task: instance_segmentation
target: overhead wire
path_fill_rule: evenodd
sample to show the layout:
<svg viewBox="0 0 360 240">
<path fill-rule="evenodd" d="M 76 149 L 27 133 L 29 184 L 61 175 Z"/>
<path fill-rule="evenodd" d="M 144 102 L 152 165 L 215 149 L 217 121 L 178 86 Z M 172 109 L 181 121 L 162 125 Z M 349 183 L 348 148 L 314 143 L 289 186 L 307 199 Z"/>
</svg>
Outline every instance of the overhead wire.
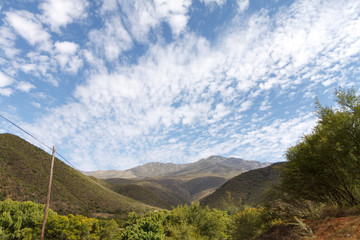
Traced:
<svg viewBox="0 0 360 240">
<path fill-rule="evenodd" d="M 0 115 L 1 119 L 2 118 L 13 125 L 17 128 L 19 129 L 44 146 L 52 151 L 52 148 L 50 147 L 42 141 L 37 138 L 32 134 L 22 128 L 17 124 L 5 117 L 1 114 Z M 80 172 L 82 172 L 78 169 L 70 162 L 59 153 L 60 152 L 55 151 L 56 154 L 72 167 L 78 171 Z"/>
</svg>

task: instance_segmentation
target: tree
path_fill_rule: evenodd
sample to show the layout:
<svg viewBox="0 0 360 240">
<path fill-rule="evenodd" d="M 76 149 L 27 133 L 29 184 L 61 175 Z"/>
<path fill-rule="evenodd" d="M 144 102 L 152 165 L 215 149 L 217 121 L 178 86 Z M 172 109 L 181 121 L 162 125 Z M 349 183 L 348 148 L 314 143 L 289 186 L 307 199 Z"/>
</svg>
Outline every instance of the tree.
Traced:
<svg viewBox="0 0 360 240">
<path fill-rule="evenodd" d="M 305 135 L 298 144 L 288 149 L 285 154 L 288 161 L 281 175 L 281 189 L 285 192 L 295 197 L 325 203 L 331 203 L 335 205 L 344 205 L 353 206 L 360 203 L 360 97 L 356 95 L 354 88 L 346 91 L 340 89 L 335 92 L 336 100 L 338 104 L 338 108 L 324 107 L 316 100 L 317 108 L 316 113 L 318 117 L 318 122 L 311 134 Z"/>
</svg>

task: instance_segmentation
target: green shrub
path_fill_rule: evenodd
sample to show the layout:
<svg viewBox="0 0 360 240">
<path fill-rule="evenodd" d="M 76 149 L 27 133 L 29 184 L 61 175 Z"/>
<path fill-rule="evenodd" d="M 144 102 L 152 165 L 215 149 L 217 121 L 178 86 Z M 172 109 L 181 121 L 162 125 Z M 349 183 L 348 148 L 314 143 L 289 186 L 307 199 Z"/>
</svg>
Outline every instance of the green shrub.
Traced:
<svg viewBox="0 0 360 240">
<path fill-rule="evenodd" d="M 272 226 L 280 222 L 280 220 L 274 219 L 272 217 L 264 208 L 260 207 L 257 208 L 253 207 L 245 207 L 245 208 L 232 215 L 231 237 L 235 240 L 244 240 L 253 239 Z"/>
<path fill-rule="evenodd" d="M 229 216 L 224 211 L 212 210 L 208 208 L 202 208 L 198 203 L 194 203 L 190 205 L 179 206 L 171 211 L 166 210 L 155 212 L 149 212 L 142 216 L 137 215 L 133 213 L 129 217 L 125 230 L 122 234 L 123 239 L 177 239 L 181 240 L 192 239 L 224 239 L 228 238 L 228 228 L 230 220 Z"/>
<path fill-rule="evenodd" d="M 126 225 L 125 231 L 122 234 L 122 239 L 127 240 L 143 239 L 146 240 L 159 240 L 164 238 L 164 230 L 161 222 L 163 218 L 162 213 L 155 213 L 149 212 L 144 216 L 140 216 L 134 213 L 129 215 L 129 219 Z"/>
<path fill-rule="evenodd" d="M 116 239 L 120 239 L 120 234 L 118 224 L 113 220 L 99 220 L 94 218 L 90 218 L 78 215 L 61 216 L 51 210 L 49 210 L 45 234 L 45 239 L 68 240 L 96 240 L 101 239 L 105 240 Z M 26 240 L 39 239 L 41 234 L 41 229 L 43 220 L 44 206 L 31 202 L 19 202 L 8 200 L 0 202 L 0 239 L 18 240 Z"/>
</svg>

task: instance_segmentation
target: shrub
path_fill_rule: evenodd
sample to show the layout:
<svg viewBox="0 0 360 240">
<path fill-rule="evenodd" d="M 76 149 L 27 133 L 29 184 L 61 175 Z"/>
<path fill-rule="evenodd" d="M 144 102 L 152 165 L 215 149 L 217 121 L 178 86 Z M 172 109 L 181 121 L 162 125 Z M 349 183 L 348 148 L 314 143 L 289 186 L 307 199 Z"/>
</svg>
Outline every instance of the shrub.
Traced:
<svg viewBox="0 0 360 240">
<path fill-rule="evenodd" d="M 129 220 L 126 225 L 126 229 L 122 234 L 123 239 L 177 239 L 181 240 L 192 239 L 225 239 L 229 236 L 227 234 L 230 218 L 224 211 L 212 210 L 207 207 L 203 209 L 198 203 L 194 203 L 190 205 L 179 206 L 171 211 L 166 210 L 155 212 L 149 212 L 143 216 L 140 216 L 133 213 L 129 216 Z"/>
<path fill-rule="evenodd" d="M 120 239 L 120 234 L 118 224 L 113 220 L 99 220 L 94 218 L 90 218 L 78 215 L 61 216 L 49 209 L 45 235 L 45 239 L 68 240 L 96 240 L 101 239 L 105 240 L 116 239 Z M 41 234 L 42 220 L 43 222 L 44 205 L 37 204 L 32 202 L 22 202 L 22 203 L 10 200 L 6 200 L 0 203 L 0 239 L 6 239 L 13 240 L 22 239 L 26 240 L 39 239 Z"/>
<path fill-rule="evenodd" d="M 237 240 L 244 240 L 253 239 L 258 236 L 263 232 L 271 227 L 276 224 L 280 223 L 280 220 L 271 218 L 273 217 L 263 208 L 261 207 L 256 208 L 254 207 L 245 207 L 244 209 L 239 211 L 232 216 L 231 235 L 232 239 Z"/>
</svg>

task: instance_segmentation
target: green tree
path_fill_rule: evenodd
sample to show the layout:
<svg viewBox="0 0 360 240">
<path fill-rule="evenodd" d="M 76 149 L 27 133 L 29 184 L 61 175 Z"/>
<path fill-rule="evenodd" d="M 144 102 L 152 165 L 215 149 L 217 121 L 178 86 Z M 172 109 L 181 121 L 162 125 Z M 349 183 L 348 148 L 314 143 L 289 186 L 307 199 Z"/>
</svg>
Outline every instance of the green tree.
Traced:
<svg viewBox="0 0 360 240">
<path fill-rule="evenodd" d="M 360 98 L 356 94 L 354 89 L 344 91 L 341 89 L 335 92 L 337 107 L 322 107 L 318 100 L 316 101 L 317 107 L 316 113 L 318 117 L 318 122 L 311 134 L 305 135 L 299 143 L 287 150 L 286 155 L 288 162 L 281 175 L 281 189 L 286 193 L 294 197 L 324 203 L 331 203 L 335 205 L 342 205 L 353 206 L 360 203 Z"/>
</svg>

